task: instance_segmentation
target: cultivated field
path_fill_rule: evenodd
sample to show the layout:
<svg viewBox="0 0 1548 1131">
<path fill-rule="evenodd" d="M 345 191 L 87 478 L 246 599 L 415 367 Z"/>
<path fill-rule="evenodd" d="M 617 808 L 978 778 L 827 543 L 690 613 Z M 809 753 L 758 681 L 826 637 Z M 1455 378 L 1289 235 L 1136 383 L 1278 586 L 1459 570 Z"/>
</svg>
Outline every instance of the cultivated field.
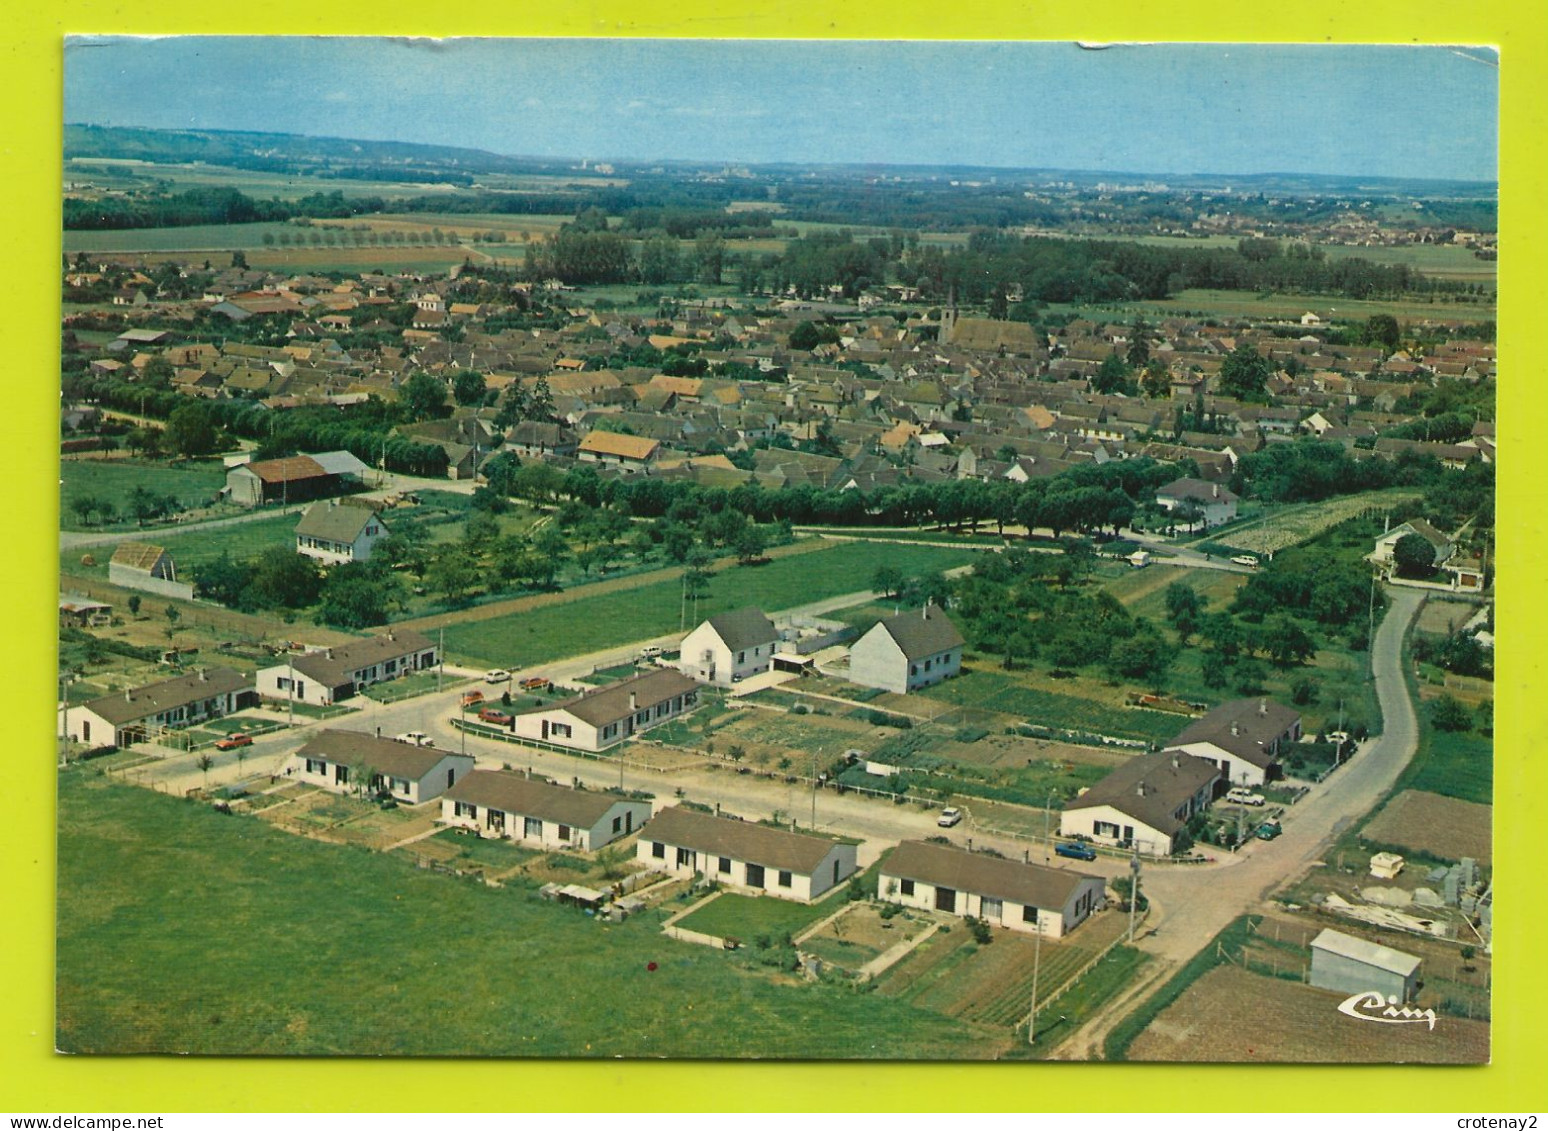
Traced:
<svg viewBox="0 0 1548 1131">
<path fill-rule="evenodd" d="M 1362 836 L 1377 843 L 1394 845 L 1454 861 L 1469 857 L 1488 865 L 1492 859 L 1491 806 L 1415 790 L 1406 790 L 1394 796 L 1362 830 Z"/>
<path fill-rule="evenodd" d="M 1325 531 L 1363 513 L 1378 512 L 1421 497 L 1422 491 L 1395 489 L 1344 496 L 1313 504 L 1292 505 L 1277 509 L 1261 518 L 1226 530 L 1209 533 L 1208 538 L 1251 553 L 1267 555 L 1308 541 Z"/>
<path fill-rule="evenodd" d="M 1182 315 L 1228 318 L 1265 319 L 1292 319 L 1312 311 L 1327 320 L 1364 321 L 1374 314 L 1392 314 L 1402 322 L 1429 320 L 1467 322 L 1493 320 L 1496 315 L 1494 302 L 1462 303 L 1438 297 L 1432 302 L 1412 298 L 1397 300 L 1364 300 L 1335 296 L 1285 293 L 1257 294 L 1253 292 L 1201 289 L 1188 289 L 1167 300 L 1149 300 L 1129 304 L 1127 309 L 1163 317 Z"/>
<path fill-rule="evenodd" d="M 1227 964 L 1206 973 L 1134 1040 L 1127 1059 L 1188 1062 L 1285 1063 L 1484 1063 L 1489 1057 L 1488 1023 L 1441 1015 L 1433 1032 L 1424 1025 L 1388 1025 L 1362 1021 L 1339 1013 L 1336 1008 L 1346 995 L 1312 988 L 1297 982 L 1254 974 Z"/>
</svg>

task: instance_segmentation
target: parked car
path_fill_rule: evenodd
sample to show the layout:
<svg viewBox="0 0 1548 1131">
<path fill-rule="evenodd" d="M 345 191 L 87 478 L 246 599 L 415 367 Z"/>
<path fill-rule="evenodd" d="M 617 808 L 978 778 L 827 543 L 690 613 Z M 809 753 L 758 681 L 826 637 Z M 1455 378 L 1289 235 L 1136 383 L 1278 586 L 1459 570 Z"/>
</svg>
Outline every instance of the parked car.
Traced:
<svg viewBox="0 0 1548 1131">
<path fill-rule="evenodd" d="M 1256 829 L 1255 834 L 1257 838 L 1265 840 L 1271 840 L 1277 838 L 1282 832 L 1282 828 L 1278 821 L 1267 821 L 1262 824 Z"/>
<path fill-rule="evenodd" d="M 1232 563 L 1251 568 L 1256 568 L 1259 564 L 1259 560 L 1256 556 L 1248 554 L 1243 554 L 1234 556 L 1230 559 Z"/>
<path fill-rule="evenodd" d="M 512 726 L 514 721 L 512 716 L 507 712 L 494 708 L 485 708 L 479 712 L 478 718 L 487 723 L 502 726 Z"/>
<path fill-rule="evenodd" d="M 216 741 L 215 745 L 216 749 L 224 751 L 253 745 L 253 737 L 243 732 L 236 732 Z"/>
<path fill-rule="evenodd" d="M 461 697 L 460 702 L 463 707 L 471 707 L 484 701 L 484 696 L 481 691 L 473 690 L 464 693 Z"/>
<path fill-rule="evenodd" d="M 494 669 L 485 673 L 484 680 L 490 684 L 496 684 L 508 682 L 511 678 L 511 674 L 508 670 L 502 669 Z"/>
<path fill-rule="evenodd" d="M 412 731 L 402 733 L 395 736 L 396 741 L 419 747 L 434 747 L 434 742 L 424 732 Z"/>
<path fill-rule="evenodd" d="M 1096 851 L 1087 844 L 1061 842 L 1055 846 L 1055 854 L 1063 857 L 1085 861 L 1094 861 L 1097 857 Z"/>
<path fill-rule="evenodd" d="M 519 685 L 520 689 L 524 691 L 543 691 L 550 690 L 553 685 L 551 680 L 545 677 L 529 677 L 521 681 Z"/>
<path fill-rule="evenodd" d="M 1266 800 L 1262 795 L 1241 787 L 1233 787 L 1226 793 L 1226 799 L 1230 802 L 1250 806 L 1263 806 Z"/>
<path fill-rule="evenodd" d="M 649 645 L 642 648 L 639 653 L 639 658 L 649 660 L 657 658 L 664 654 L 664 647 L 653 645 Z"/>
<path fill-rule="evenodd" d="M 958 807 L 947 807 L 942 810 L 937 822 L 939 827 L 948 828 L 957 825 L 963 818 L 963 812 Z"/>
</svg>

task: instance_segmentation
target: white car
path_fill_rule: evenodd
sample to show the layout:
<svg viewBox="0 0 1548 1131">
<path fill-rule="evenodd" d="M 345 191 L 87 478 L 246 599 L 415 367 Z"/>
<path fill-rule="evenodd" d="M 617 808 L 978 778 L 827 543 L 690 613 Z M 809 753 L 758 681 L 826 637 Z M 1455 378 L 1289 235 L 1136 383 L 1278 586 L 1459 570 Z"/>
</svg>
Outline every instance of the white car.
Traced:
<svg viewBox="0 0 1548 1131">
<path fill-rule="evenodd" d="M 658 658 L 664 654 L 664 650 L 661 646 L 649 645 L 642 648 L 639 653 L 639 658 L 648 660 Z"/>
<path fill-rule="evenodd" d="M 487 683 L 492 684 L 496 684 L 508 682 L 511 678 L 511 673 L 504 669 L 495 669 L 486 672 L 484 678 Z"/>
<path fill-rule="evenodd" d="M 1249 806 L 1263 806 L 1267 800 L 1262 795 L 1240 787 L 1229 789 L 1226 795 L 1227 800 L 1234 803 Z"/>
<path fill-rule="evenodd" d="M 418 747 L 434 747 L 433 740 L 423 732 L 412 731 L 399 734 L 394 737 L 396 741 Z"/>
<path fill-rule="evenodd" d="M 1249 554 L 1235 555 L 1230 559 L 1232 563 L 1251 568 L 1255 568 L 1259 565 L 1259 561 L 1257 557 Z"/>
<path fill-rule="evenodd" d="M 963 815 L 960 809 L 956 807 L 947 807 L 942 810 L 937 822 L 938 826 L 944 828 L 952 827 L 961 822 Z"/>
</svg>

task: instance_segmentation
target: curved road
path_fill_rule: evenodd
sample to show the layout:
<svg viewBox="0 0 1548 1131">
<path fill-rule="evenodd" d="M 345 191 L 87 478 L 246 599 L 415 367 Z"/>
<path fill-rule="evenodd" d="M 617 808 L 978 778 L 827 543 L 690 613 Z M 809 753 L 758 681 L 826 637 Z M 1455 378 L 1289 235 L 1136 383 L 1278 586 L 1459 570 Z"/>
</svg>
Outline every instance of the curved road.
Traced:
<svg viewBox="0 0 1548 1131">
<path fill-rule="evenodd" d="M 1383 733 L 1363 745 L 1344 767 L 1320 783 L 1285 813 L 1282 836 L 1272 841 L 1251 841 L 1238 855 L 1225 857 L 1216 866 L 1147 868 L 1140 885 L 1152 902 L 1151 917 L 1136 946 L 1161 961 L 1153 967 L 1156 974 L 1168 973 L 1204 948 L 1232 919 L 1258 905 L 1271 892 L 1309 868 L 1351 823 L 1369 811 L 1393 785 L 1417 749 L 1418 723 L 1402 670 L 1402 646 L 1409 626 L 1423 601 L 1423 595 L 1404 589 L 1388 593 L 1389 609 L 1377 632 L 1374 653 L 1375 682 L 1383 720 Z M 1096 1017 L 1059 1049 L 1059 1059 L 1094 1059 L 1100 1056 L 1100 1042 L 1112 1025 L 1150 995 L 1146 992 L 1121 1003 L 1122 1007 Z M 1157 976 L 1151 986 L 1158 987 L 1164 979 Z"/>
</svg>

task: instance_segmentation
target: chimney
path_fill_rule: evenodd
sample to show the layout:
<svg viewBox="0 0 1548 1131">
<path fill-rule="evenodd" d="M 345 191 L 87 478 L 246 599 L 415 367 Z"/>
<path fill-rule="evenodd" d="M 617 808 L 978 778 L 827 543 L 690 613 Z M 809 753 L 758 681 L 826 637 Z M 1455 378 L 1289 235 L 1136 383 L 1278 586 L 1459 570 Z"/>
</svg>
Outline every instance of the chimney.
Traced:
<svg viewBox="0 0 1548 1131">
<path fill-rule="evenodd" d="M 629 694 L 629 709 L 631 713 L 637 712 L 638 708 L 637 694 L 632 691 Z"/>
<path fill-rule="evenodd" d="M 395 634 L 393 630 L 389 630 L 386 634 L 388 641 L 395 641 Z"/>
<path fill-rule="evenodd" d="M 1262 698 L 1259 703 L 1258 712 L 1260 716 L 1266 716 L 1267 712 L 1267 703 L 1266 698 Z"/>
<path fill-rule="evenodd" d="M 1230 728 L 1232 736 L 1239 736 L 1240 732 L 1239 722 L 1233 721 Z"/>
<path fill-rule="evenodd" d="M 1145 784 L 1142 780 L 1137 783 L 1136 790 L 1136 795 L 1142 798 L 1146 795 Z"/>
<path fill-rule="evenodd" d="M 126 703 L 132 703 L 132 694 L 131 689 L 125 688 L 124 694 Z"/>
<path fill-rule="evenodd" d="M 207 682 L 208 680 L 207 669 L 202 667 L 198 669 L 198 679 L 202 682 Z"/>
<path fill-rule="evenodd" d="M 1030 863 L 1030 850 L 1025 847 L 1023 852 L 1024 858 L 1024 863 Z"/>
<path fill-rule="evenodd" d="M 1212 497 L 1217 498 L 1218 500 L 1220 493 L 1220 488 L 1218 484 L 1214 484 L 1212 488 Z"/>
<path fill-rule="evenodd" d="M 1180 769 L 1180 754 L 1174 751 L 1172 756 L 1171 763 L 1174 769 Z"/>
</svg>

